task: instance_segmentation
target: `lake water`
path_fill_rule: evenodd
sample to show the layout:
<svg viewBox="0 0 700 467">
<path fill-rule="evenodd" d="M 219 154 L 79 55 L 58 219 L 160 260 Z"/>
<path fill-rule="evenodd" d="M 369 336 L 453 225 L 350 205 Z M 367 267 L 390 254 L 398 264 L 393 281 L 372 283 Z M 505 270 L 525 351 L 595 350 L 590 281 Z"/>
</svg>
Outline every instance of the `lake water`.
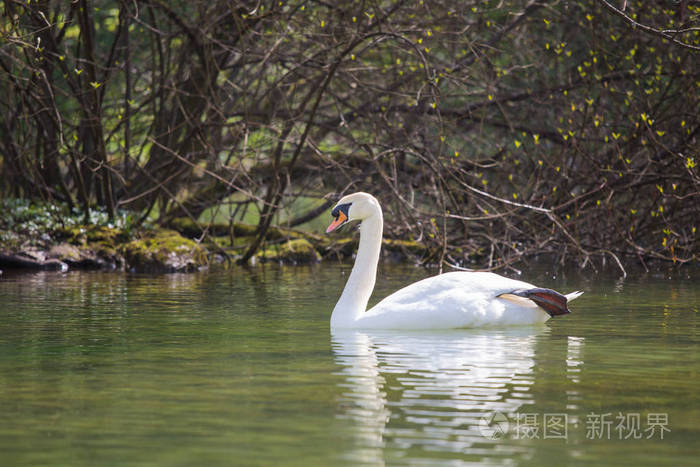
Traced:
<svg viewBox="0 0 700 467">
<path fill-rule="evenodd" d="M 616 274 L 525 272 L 523 279 L 566 292 L 581 288 L 586 293 L 571 306 L 573 313 L 540 326 L 493 330 L 459 330 L 436 332 L 365 332 L 329 333 L 329 317 L 349 271 L 348 264 L 305 267 L 264 267 L 192 274 L 152 275 L 83 272 L 0 275 L 0 465 L 103 466 L 278 465 L 696 465 L 700 452 L 700 336 L 700 283 L 696 269 L 618 279 Z M 409 266 L 385 266 L 381 267 L 373 302 L 402 286 L 431 273 Z"/>
</svg>

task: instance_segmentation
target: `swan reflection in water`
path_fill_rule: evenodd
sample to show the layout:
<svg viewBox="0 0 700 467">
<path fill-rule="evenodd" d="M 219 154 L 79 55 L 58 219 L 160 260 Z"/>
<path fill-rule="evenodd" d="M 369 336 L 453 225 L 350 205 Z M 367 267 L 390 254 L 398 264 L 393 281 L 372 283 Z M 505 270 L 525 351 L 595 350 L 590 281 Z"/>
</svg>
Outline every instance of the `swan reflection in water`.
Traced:
<svg viewBox="0 0 700 467">
<path fill-rule="evenodd" d="M 332 349 L 346 388 L 340 400 L 338 417 L 347 425 L 351 425 L 356 447 L 343 458 L 353 462 L 381 463 L 388 457 L 404 455 L 400 451 L 416 447 L 426 451 L 440 451 L 444 453 L 465 454 L 489 457 L 493 451 L 493 444 L 500 442 L 499 437 L 488 432 L 489 426 L 483 421 L 499 412 L 509 418 L 525 404 L 533 402 L 529 387 L 534 383 L 534 351 L 536 338 L 550 332 L 548 328 L 539 326 L 504 330 L 399 331 L 334 331 L 332 335 Z M 524 450 L 522 445 L 499 446 L 499 457 Z"/>
</svg>

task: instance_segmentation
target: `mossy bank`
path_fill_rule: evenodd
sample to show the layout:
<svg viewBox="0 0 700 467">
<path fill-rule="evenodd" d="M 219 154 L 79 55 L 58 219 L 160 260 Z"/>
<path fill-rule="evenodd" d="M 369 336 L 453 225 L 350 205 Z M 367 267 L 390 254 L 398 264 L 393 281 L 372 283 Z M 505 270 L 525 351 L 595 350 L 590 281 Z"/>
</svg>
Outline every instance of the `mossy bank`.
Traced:
<svg viewBox="0 0 700 467">
<path fill-rule="evenodd" d="M 90 211 L 88 216 L 60 204 L 33 203 L 26 200 L 1 200 L 0 207 L 4 214 L 0 219 L 0 269 L 18 268 L 58 270 L 79 269 L 119 270 L 150 273 L 191 272 L 204 269 L 212 265 L 236 262 L 252 242 L 256 233 L 256 226 L 244 224 L 200 224 L 189 219 L 176 219 L 164 227 L 137 225 L 132 214 L 121 212 L 111 221 L 103 211 Z M 318 262 L 324 259 L 339 259 L 351 257 L 357 247 L 357 237 L 331 237 L 290 229 L 271 227 L 261 247 L 249 261 L 253 264 L 269 262 L 287 264 L 305 264 Z M 384 244 L 384 255 L 394 260 L 417 259 L 429 257 L 431 253 L 421 244 L 408 240 L 385 239 Z"/>
</svg>

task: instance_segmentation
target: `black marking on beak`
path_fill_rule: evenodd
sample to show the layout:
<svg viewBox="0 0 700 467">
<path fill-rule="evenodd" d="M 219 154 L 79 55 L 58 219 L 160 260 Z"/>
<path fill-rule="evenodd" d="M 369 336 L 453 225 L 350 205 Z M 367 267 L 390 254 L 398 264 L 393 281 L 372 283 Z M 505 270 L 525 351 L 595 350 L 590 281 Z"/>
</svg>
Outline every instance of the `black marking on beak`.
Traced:
<svg viewBox="0 0 700 467">
<path fill-rule="evenodd" d="M 347 204 L 338 205 L 333 209 L 331 213 L 334 219 L 327 229 L 325 233 L 329 233 L 341 227 L 347 223 L 349 219 L 349 209 L 352 203 L 345 203 Z"/>
</svg>

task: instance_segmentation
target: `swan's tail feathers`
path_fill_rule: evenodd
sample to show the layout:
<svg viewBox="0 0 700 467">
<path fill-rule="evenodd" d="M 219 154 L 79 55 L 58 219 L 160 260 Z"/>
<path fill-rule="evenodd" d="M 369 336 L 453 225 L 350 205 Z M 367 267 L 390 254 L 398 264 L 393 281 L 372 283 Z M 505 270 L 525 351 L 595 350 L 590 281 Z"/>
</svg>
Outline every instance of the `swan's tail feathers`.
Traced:
<svg viewBox="0 0 700 467">
<path fill-rule="evenodd" d="M 573 300 L 582 294 L 582 292 L 576 292 L 565 295 L 563 295 L 553 290 L 544 288 L 534 288 L 532 289 L 521 289 L 511 292 L 511 294 L 529 299 L 547 312 L 551 316 L 556 316 L 571 313 L 567 305 L 569 300 Z"/>
<path fill-rule="evenodd" d="M 565 295 L 567 301 L 571 301 L 581 296 L 584 293 L 581 291 L 576 291 Z"/>
</svg>

